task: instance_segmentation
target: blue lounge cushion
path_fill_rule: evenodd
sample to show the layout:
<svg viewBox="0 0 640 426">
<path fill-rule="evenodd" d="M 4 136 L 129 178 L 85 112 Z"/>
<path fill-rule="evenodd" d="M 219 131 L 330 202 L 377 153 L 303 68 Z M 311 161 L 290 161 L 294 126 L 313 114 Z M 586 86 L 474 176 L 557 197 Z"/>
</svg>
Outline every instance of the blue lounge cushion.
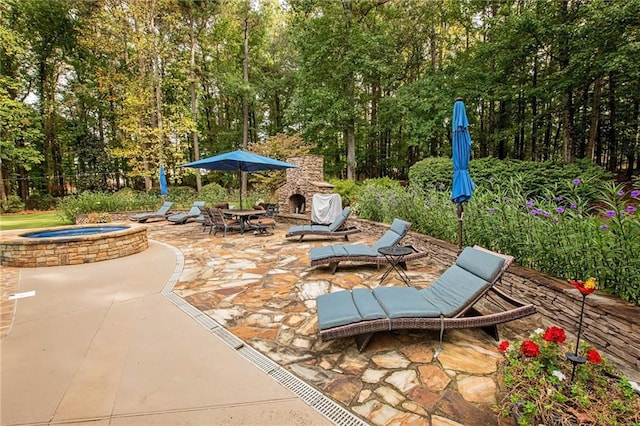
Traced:
<svg viewBox="0 0 640 426">
<path fill-rule="evenodd" d="M 168 216 L 167 219 L 168 221 L 181 223 L 186 221 L 190 218 L 196 218 L 201 215 L 200 207 L 205 207 L 205 201 L 195 201 L 192 206 L 188 213 L 184 214 L 176 214 Z"/>
<path fill-rule="evenodd" d="M 377 257 L 378 253 L 367 246 L 358 244 L 352 245 L 335 245 L 312 248 L 309 252 L 309 256 L 311 261 L 335 257 L 342 257 L 365 256 Z"/>
<path fill-rule="evenodd" d="M 380 247 L 384 247 L 396 245 L 407 233 L 411 225 L 410 223 L 396 218 L 392 223 L 390 229 L 376 242 L 372 248 L 376 253 Z"/>
<path fill-rule="evenodd" d="M 504 259 L 487 252 L 470 247 L 466 247 L 456 260 L 457 265 L 489 282 L 493 282 L 495 278 L 499 273 L 504 264 Z"/>
<path fill-rule="evenodd" d="M 164 202 L 163 204 L 157 212 L 144 212 L 135 214 L 130 216 L 130 220 L 136 221 L 148 218 L 158 217 L 162 217 L 166 215 L 170 210 L 172 206 L 173 202 Z"/>
<path fill-rule="evenodd" d="M 352 292 L 348 291 L 340 291 L 321 295 L 316 298 L 318 321 L 318 325 L 321 330 L 337 327 L 362 321 L 362 318 L 353 300 Z"/>
<path fill-rule="evenodd" d="M 324 225 L 297 225 L 290 228 L 288 232 L 291 233 L 324 233 L 329 232 L 328 226 Z"/>
<path fill-rule="evenodd" d="M 405 236 L 411 225 L 410 223 L 399 219 L 394 219 L 390 229 L 378 240 L 374 246 L 370 247 L 362 244 L 344 245 L 335 245 L 312 248 L 309 252 L 309 258 L 313 261 L 335 257 L 369 257 L 376 258 L 381 256 L 377 249 L 381 247 L 392 246 L 396 244 Z"/>
<path fill-rule="evenodd" d="M 342 226 L 346 220 L 350 213 L 350 207 L 346 206 L 343 210 L 341 214 L 328 226 L 329 231 L 332 232 L 336 230 Z"/>
<path fill-rule="evenodd" d="M 425 318 L 436 317 L 440 317 L 440 310 L 429 301 L 419 295 L 418 290 L 412 287 L 378 287 L 373 290 L 374 296 L 390 318 L 420 317 Z"/>
<path fill-rule="evenodd" d="M 490 285 L 490 283 L 475 275 L 456 265 L 453 265 L 428 287 L 420 291 L 420 295 L 437 307 L 445 317 L 453 317 L 470 303 Z"/>
<path fill-rule="evenodd" d="M 365 320 L 371 320 L 387 318 L 387 315 L 375 298 L 372 291 L 369 289 L 360 288 L 352 290 L 352 296 L 355 304 L 361 316 Z"/>
</svg>

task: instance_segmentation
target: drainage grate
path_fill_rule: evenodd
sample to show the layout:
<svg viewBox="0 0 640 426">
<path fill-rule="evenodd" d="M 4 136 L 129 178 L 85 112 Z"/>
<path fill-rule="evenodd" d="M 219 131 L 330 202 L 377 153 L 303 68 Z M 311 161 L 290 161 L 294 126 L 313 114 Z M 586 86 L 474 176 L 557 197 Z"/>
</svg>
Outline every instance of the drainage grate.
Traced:
<svg viewBox="0 0 640 426">
<path fill-rule="evenodd" d="M 219 324 L 214 320 L 210 317 L 204 314 L 201 314 L 194 317 L 195 320 L 206 328 L 210 330 L 221 327 L 220 326 L 220 324 Z"/>
<path fill-rule="evenodd" d="M 238 338 L 213 319 L 196 308 L 171 291 L 178 280 L 184 267 L 184 257 L 181 251 L 170 245 L 156 241 L 155 242 L 173 250 L 177 258 L 177 264 L 172 276 L 160 293 L 200 324 L 206 328 L 250 362 L 269 375 L 277 382 L 289 390 L 337 426 L 369 426 L 366 422 L 356 416 L 352 413 L 294 375 L 270 359 L 254 349 L 245 345 L 243 341 Z"/>
<path fill-rule="evenodd" d="M 230 347 L 236 350 L 244 346 L 244 342 L 228 331 L 219 325 L 218 327 L 211 329 L 212 334 L 216 335 L 218 337 L 226 344 Z"/>
<path fill-rule="evenodd" d="M 250 347 L 246 345 L 238 349 L 238 353 L 240 354 L 260 369 L 270 375 L 272 372 L 280 367 L 279 365 L 270 359 L 259 352 Z"/>
<path fill-rule="evenodd" d="M 271 373 L 271 376 L 279 383 L 293 392 L 307 403 L 313 407 L 321 399 L 325 396 L 300 379 L 283 368 L 279 368 Z"/>
</svg>

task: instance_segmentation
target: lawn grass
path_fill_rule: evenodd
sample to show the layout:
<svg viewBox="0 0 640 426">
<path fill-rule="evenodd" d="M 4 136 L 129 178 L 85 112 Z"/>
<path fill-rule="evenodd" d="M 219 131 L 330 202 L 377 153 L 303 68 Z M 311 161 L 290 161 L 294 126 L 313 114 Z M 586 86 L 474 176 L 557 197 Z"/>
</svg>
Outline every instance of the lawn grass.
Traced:
<svg viewBox="0 0 640 426">
<path fill-rule="evenodd" d="M 0 230 L 30 229 L 35 228 L 41 228 L 73 224 L 72 222 L 65 220 L 63 216 L 57 212 L 43 212 L 41 213 L 15 214 L 4 214 L 0 215 Z"/>
</svg>

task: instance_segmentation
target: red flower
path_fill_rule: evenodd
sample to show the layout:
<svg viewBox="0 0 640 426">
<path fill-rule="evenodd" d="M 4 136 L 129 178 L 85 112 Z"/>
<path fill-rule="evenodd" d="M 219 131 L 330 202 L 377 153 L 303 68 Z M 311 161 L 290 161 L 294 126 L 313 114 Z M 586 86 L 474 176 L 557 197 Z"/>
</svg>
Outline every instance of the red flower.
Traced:
<svg viewBox="0 0 640 426">
<path fill-rule="evenodd" d="M 579 290 L 583 295 L 587 295 L 592 293 L 595 291 L 596 281 L 594 278 L 589 278 L 586 282 L 581 280 L 577 280 L 569 279 L 568 282 Z"/>
<path fill-rule="evenodd" d="M 589 349 L 586 354 L 587 356 L 587 360 L 591 363 L 597 364 L 601 364 L 602 362 L 602 358 L 600 354 L 595 350 L 593 349 Z"/>
<path fill-rule="evenodd" d="M 539 346 L 534 342 L 530 340 L 526 340 L 522 342 L 521 351 L 525 356 L 530 357 L 536 357 L 539 355 L 540 351 Z"/>
<path fill-rule="evenodd" d="M 544 340 L 556 343 L 563 343 L 566 339 L 566 335 L 565 331 L 561 328 L 556 326 L 551 327 L 547 328 L 542 337 Z"/>
<path fill-rule="evenodd" d="M 502 352 L 506 352 L 509 346 L 509 341 L 505 341 L 507 340 L 503 341 L 499 344 L 498 349 Z"/>
</svg>

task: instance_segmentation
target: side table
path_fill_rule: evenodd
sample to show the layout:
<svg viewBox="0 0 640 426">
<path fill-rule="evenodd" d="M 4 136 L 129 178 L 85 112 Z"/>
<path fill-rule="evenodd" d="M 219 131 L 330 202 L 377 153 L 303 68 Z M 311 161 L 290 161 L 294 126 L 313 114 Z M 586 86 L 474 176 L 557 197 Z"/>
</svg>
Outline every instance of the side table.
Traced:
<svg viewBox="0 0 640 426">
<path fill-rule="evenodd" d="M 402 269 L 402 264 L 405 257 L 413 252 L 413 249 L 409 247 L 399 246 L 388 246 L 384 247 L 380 247 L 377 251 L 386 258 L 390 265 L 390 266 L 381 277 L 380 282 L 381 283 L 385 280 L 390 273 L 395 270 L 396 272 L 406 285 L 410 285 L 410 280 L 406 273 Z M 400 268 L 397 266 L 400 265 Z"/>
</svg>

